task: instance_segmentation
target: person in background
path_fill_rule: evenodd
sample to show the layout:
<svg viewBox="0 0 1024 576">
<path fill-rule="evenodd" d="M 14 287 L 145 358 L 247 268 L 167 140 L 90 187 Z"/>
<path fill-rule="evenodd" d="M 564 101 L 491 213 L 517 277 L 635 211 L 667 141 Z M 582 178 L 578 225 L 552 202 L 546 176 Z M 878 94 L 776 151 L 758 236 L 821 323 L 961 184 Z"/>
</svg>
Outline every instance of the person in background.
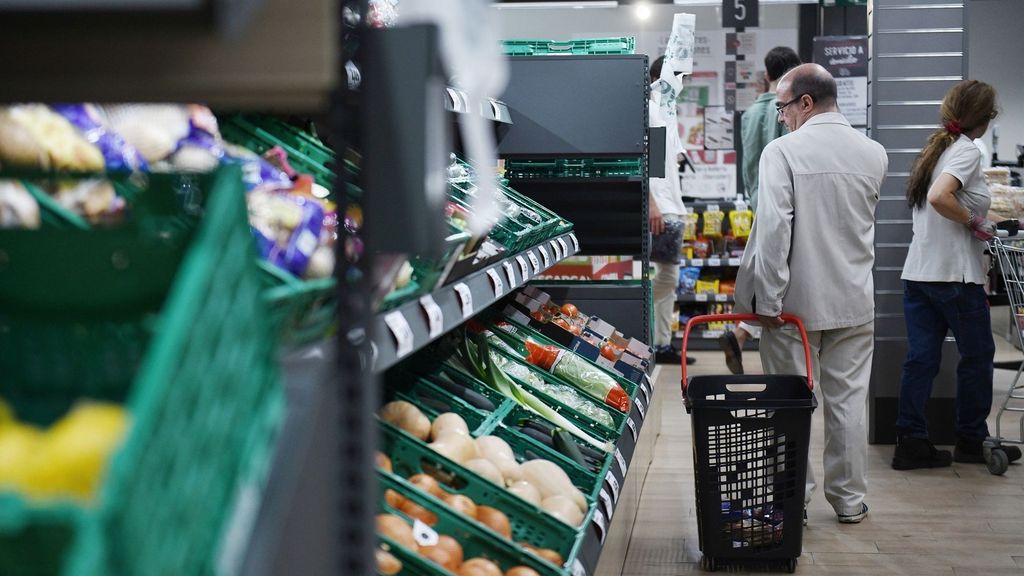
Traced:
<svg viewBox="0 0 1024 576">
<path fill-rule="evenodd" d="M 758 166 L 764 147 L 773 140 L 785 134 L 786 130 L 784 125 L 778 121 L 778 114 L 774 107 L 778 81 L 788 71 L 802 63 L 798 55 L 792 48 L 780 46 L 769 50 L 764 59 L 767 88 L 743 114 L 741 118 L 742 154 L 742 176 L 751 208 L 756 214 L 758 189 Z M 719 345 L 725 354 L 726 364 L 733 374 L 743 374 L 742 350 L 745 343 L 750 337 L 760 337 L 760 328 L 746 323 L 740 323 L 732 331 L 728 331 L 719 337 Z"/>
<path fill-rule="evenodd" d="M 649 104 L 650 127 L 666 127 L 665 178 L 649 178 L 649 219 L 651 234 L 656 236 L 664 232 L 666 222 L 680 222 L 686 210 L 682 200 L 679 177 L 679 161 L 684 152 L 673 117 L 673 125 L 667 126 L 668 120 L 652 100 Z M 655 361 L 659 363 L 680 365 L 683 357 L 672 345 L 672 315 L 677 296 L 680 264 L 656 263 L 656 274 L 652 280 L 653 296 L 653 311 L 655 319 Z M 650 67 L 650 78 L 652 83 L 660 79 L 665 57 L 661 55 Z M 693 357 L 686 357 L 687 365 L 694 362 Z"/>
<path fill-rule="evenodd" d="M 985 463 L 982 444 L 989 432 L 986 422 L 992 403 L 994 343 L 988 303 L 984 289 L 986 274 L 982 252 L 995 233 L 997 216 L 990 212 L 991 197 L 982 174 L 982 153 L 974 144 L 997 115 L 995 90 L 988 84 L 968 79 L 953 86 L 945 96 L 941 108 L 941 127 L 931 135 L 913 165 L 907 188 L 907 200 L 913 212 L 913 235 L 901 276 L 904 283 L 904 313 L 908 345 L 900 385 L 897 440 L 891 467 L 901 470 L 950 466 L 951 462 Z M 928 437 L 926 408 L 940 364 L 942 346 L 948 330 L 954 335 L 959 353 L 955 417 L 956 444 L 953 453 L 935 448 Z M 1015 446 L 1005 446 L 1010 462 L 1021 458 L 1021 450 Z M 1015 231 L 1019 223 L 1014 219 L 998 225 Z"/>
<path fill-rule="evenodd" d="M 797 315 L 807 328 L 816 385 L 824 401 L 824 492 L 840 523 L 858 523 L 867 515 L 865 470 L 867 456 L 866 403 L 874 345 L 874 215 L 889 162 L 884 147 L 853 128 L 837 108 L 837 90 L 834 78 L 819 64 L 802 64 L 784 75 L 778 84 L 777 116 L 791 132 L 767 144 L 761 156 L 758 210 L 736 282 L 737 311 L 756 313 L 763 328 L 759 351 L 766 374 L 807 374 L 801 334 L 791 325 L 782 326 L 781 313 Z M 809 501 L 816 486 L 812 467 L 808 466 L 805 499 Z"/>
</svg>

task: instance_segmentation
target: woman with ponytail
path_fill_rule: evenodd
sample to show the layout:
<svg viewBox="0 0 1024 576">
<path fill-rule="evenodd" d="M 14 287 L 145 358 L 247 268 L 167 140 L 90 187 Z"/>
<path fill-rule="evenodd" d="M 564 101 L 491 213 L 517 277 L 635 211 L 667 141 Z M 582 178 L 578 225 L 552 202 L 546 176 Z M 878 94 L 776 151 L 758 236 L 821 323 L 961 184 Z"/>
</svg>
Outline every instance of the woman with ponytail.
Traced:
<svg viewBox="0 0 1024 576">
<path fill-rule="evenodd" d="M 993 224 L 998 217 L 989 213 L 991 198 L 982 174 L 981 153 L 972 141 L 984 134 L 997 113 L 995 91 L 990 85 L 972 79 L 953 85 L 941 105 L 941 127 L 932 134 L 913 164 L 906 195 L 913 214 L 913 236 L 901 277 L 904 282 L 904 309 L 908 346 L 902 373 L 897 424 L 898 436 L 892 466 L 899 470 L 950 466 L 952 461 L 984 463 L 982 443 L 988 435 L 986 420 L 991 408 L 994 346 L 988 304 L 983 287 L 986 277 L 982 255 L 987 243 L 999 228 L 1018 229 L 1016 219 Z M 960 357 L 957 372 L 955 431 L 957 438 L 954 453 L 936 449 L 928 439 L 926 407 L 941 360 L 941 349 L 948 329 L 955 337 Z M 1020 457 L 1020 451 L 1014 447 L 1015 454 L 1008 453 L 1012 461 Z"/>
</svg>

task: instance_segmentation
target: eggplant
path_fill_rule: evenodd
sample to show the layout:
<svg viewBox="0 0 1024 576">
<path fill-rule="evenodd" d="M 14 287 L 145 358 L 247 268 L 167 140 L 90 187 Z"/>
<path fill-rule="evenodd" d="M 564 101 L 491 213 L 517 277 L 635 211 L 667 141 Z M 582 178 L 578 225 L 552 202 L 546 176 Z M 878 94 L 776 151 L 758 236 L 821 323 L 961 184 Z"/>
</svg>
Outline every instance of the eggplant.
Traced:
<svg viewBox="0 0 1024 576">
<path fill-rule="evenodd" d="M 444 374 L 428 375 L 427 379 L 431 382 L 449 392 L 454 396 L 463 400 L 475 408 L 489 412 L 493 412 L 496 409 L 492 401 L 488 398 L 466 386 L 457 383 L 453 381 Z"/>
</svg>

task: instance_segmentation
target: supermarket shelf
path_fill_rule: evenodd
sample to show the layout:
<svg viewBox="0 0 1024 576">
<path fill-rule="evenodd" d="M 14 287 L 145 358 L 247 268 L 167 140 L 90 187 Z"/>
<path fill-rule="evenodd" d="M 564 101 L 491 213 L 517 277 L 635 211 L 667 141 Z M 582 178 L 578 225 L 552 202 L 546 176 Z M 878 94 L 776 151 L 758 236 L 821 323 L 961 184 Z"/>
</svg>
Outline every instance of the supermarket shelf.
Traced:
<svg viewBox="0 0 1024 576">
<path fill-rule="evenodd" d="M 451 87 L 446 87 L 445 110 L 459 114 L 470 114 L 477 108 L 480 115 L 489 120 L 504 124 L 513 124 L 509 110 L 505 103 L 492 98 L 485 98 L 476 102 L 464 91 Z"/>
<path fill-rule="evenodd" d="M 717 340 L 721 335 L 725 333 L 726 329 L 713 330 L 715 329 L 710 329 L 706 330 L 692 330 L 690 334 L 690 340 Z M 683 331 L 676 331 L 674 334 L 674 338 L 681 339 L 683 336 Z M 728 325 L 730 330 L 733 325 Z"/>
<path fill-rule="evenodd" d="M 693 201 L 685 199 L 684 204 L 695 212 L 702 213 L 708 210 L 709 207 L 716 206 L 721 210 L 726 212 L 735 209 L 738 203 L 733 200 L 699 200 Z M 741 202 L 742 206 L 749 208 L 749 204 L 745 202 Z"/>
<path fill-rule="evenodd" d="M 724 294 L 684 294 L 677 297 L 677 302 L 682 303 L 734 303 L 736 298 L 732 295 Z"/>
<path fill-rule="evenodd" d="M 450 331 L 491 305 L 513 289 L 521 286 L 559 261 L 579 251 L 575 233 L 568 233 L 530 248 L 459 280 L 453 284 L 444 286 L 427 295 L 377 315 L 372 322 L 373 332 L 373 372 L 381 372 Z M 434 331 L 430 330 L 432 317 Z"/>
<path fill-rule="evenodd" d="M 682 259 L 679 264 L 684 267 L 738 267 L 741 263 L 742 258 L 738 257 L 728 258 L 711 257 L 702 259 L 698 258 L 690 259 Z"/>
</svg>

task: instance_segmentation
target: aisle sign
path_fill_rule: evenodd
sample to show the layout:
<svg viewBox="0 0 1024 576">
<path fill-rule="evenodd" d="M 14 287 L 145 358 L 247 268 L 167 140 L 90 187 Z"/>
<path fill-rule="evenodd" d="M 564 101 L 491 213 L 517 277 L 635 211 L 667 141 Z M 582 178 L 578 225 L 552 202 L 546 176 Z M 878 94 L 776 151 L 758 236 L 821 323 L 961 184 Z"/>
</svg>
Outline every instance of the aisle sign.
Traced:
<svg viewBox="0 0 1024 576">
<path fill-rule="evenodd" d="M 401 358 L 413 351 L 413 342 L 414 338 L 413 333 L 406 319 L 400 310 L 396 310 L 389 313 L 384 316 L 384 321 L 391 331 L 397 342 L 396 351 L 396 357 Z"/>
<path fill-rule="evenodd" d="M 470 288 L 464 283 L 460 282 L 453 287 L 457 294 L 461 303 L 461 307 L 462 315 L 464 320 L 470 318 L 474 313 L 472 295 Z"/>
<path fill-rule="evenodd" d="M 840 111 L 853 126 L 865 126 L 867 122 L 867 103 L 868 41 L 867 36 L 828 36 L 813 38 L 813 62 L 821 65 L 832 74 L 836 82 L 838 96 L 837 103 Z"/>
<path fill-rule="evenodd" d="M 722 28 L 740 28 L 757 27 L 759 24 L 759 0 L 722 0 Z"/>
<path fill-rule="evenodd" d="M 436 303 L 430 294 L 421 297 L 419 301 L 427 316 L 428 322 L 428 335 L 430 339 L 436 338 L 442 334 L 444 323 L 443 313 L 441 309 Z"/>
</svg>

